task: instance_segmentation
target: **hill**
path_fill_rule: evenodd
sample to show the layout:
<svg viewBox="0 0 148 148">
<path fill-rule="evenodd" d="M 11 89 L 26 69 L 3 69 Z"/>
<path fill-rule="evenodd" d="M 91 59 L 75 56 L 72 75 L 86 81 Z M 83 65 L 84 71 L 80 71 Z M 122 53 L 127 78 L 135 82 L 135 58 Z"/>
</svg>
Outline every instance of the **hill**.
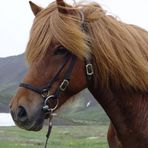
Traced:
<svg viewBox="0 0 148 148">
<path fill-rule="evenodd" d="M 21 55 L 8 57 L 6 58 L 0 58 L 0 94 L 10 94 L 10 95 L 15 92 L 15 91 L 17 87 L 17 86 L 22 79 L 24 75 L 24 74 L 26 71 L 27 67 L 25 63 L 24 56 L 22 53 Z"/>
<path fill-rule="evenodd" d="M 102 109 L 92 96 L 87 89 L 81 92 L 77 95 L 75 97 L 75 101 L 71 102 L 66 105 L 61 109 L 60 110 L 58 114 L 58 118 L 56 118 L 57 123 L 72 124 L 89 124 L 89 122 L 93 122 L 106 123 L 108 122 L 108 119 L 106 115 Z M 10 100 L 11 96 L 13 96 L 14 95 L 19 84 L 23 78 L 24 75 L 27 69 L 27 67 L 25 63 L 24 56 L 22 53 L 21 55 L 8 57 L 6 58 L 0 58 L 0 112 L 7 112 L 9 111 L 8 104 Z"/>
</svg>

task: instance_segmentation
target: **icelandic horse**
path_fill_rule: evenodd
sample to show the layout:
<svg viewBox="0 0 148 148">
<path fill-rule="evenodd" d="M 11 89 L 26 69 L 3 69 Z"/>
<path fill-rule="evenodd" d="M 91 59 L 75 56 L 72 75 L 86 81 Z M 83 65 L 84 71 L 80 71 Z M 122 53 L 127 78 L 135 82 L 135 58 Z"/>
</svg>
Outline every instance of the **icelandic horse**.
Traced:
<svg viewBox="0 0 148 148">
<path fill-rule="evenodd" d="M 31 31 L 29 40 L 26 51 L 26 58 L 29 65 L 28 70 L 14 97 L 12 99 L 10 105 L 10 109 L 13 119 L 18 126 L 27 130 L 37 131 L 41 129 L 45 118 L 51 117 L 52 113 L 63 105 L 72 96 L 84 89 L 88 88 L 96 100 L 104 109 L 111 121 L 108 132 L 108 142 L 110 148 L 148 148 L 148 32 L 134 25 L 127 24 L 119 20 L 112 16 L 106 14 L 106 11 L 102 9 L 100 5 L 96 3 L 92 3 L 84 5 L 70 6 L 61 0 L 57 0 L 44 9 L 31 2 L 30 4 L 35 17 Z"/>
</svg>

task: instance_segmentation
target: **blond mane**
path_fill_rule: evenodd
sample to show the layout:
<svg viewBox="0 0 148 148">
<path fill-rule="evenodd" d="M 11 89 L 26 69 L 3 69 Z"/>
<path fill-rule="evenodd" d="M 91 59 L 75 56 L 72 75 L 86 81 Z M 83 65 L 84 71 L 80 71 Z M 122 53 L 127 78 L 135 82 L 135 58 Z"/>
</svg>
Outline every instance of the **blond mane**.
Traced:
<svg viewBox="0 0 148 148">
<path fill-rule="evenodd" d="M 80 58 L 86 58 L 91 55 L 95 59 L 96 65 L 96 75 L 102 88 L 107 88 L 111 85 L 117 88 L 121 88 L 127 90 L 132 89 L 137 91 L 148 92 L 148 32 L 136 26 L 127 24 L 124 23 L 111 16 L 107 15 L 105 11 L 96 3 L 90 4 L 83 6 L 79 6 L 75 7 L 75 15 L 60 14 L 55 3 L 51 3 L 47 8 L 43 10 L 36 16 L 31 30 L 30 39 L 27 47 L 26 54 L 27 60 L 31 63 L 36 60 L 41 59 L 44 57 L 51 44 L 54 44 L 55 39 L 57 41 L 69 50 Z M 83 11 L 86 23 L 88 28 L 88 32 L 86 34 L 82 29 L 81 24 L 81 20 L 80 15 L 78 15 L 80 11 Z M 89 40 L 90 45 L 87 44 Z"/>
</svg>

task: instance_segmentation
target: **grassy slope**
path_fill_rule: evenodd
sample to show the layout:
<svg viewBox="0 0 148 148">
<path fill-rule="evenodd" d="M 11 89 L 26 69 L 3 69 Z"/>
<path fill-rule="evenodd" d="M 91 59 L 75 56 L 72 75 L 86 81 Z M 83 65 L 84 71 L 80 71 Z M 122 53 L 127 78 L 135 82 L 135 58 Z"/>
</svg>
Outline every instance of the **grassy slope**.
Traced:
<svg viewBox="0 0 148 148">
<path fill-rule="evenodd" d="M 86 93 L 88 99 L 86 102 L 86 96 L 81 94 L 79 96 L 74 102 L 70 103 L 63 107 L 63 110 L 60 110 L 59 113 L 58 112 L 60 118 L 65 118 L 63 119 L 71 120 L 76 123 L 87 124 L 97 124 L 104 125 L 108 124 L 109 120 L 106 114 L 100 105 L 92 98 L 91 99 L 88 98 L 89 94 Z M 88 107 L 86 107 L 87 101 L 89 101 L 90 99 L 91 101 L 93 104 Z"/>
<path fill-rule="evenodd" d="M 0 92 L 0 112 L 8 112 L 9 110 L 9 105 L 8 104 L 10 103 L 8 103 L 10 100 L 10 96 L 5 94 L 1 94 Z"/>
<path fill-rule="evenodd" d="M 101 148 L 107 148 L 106 134 L 107 130 L 107 126 L 54 126 L 51 136 L 49 140 L 48 147 L 53 148 Z M 43 148 L 45 141 L 45 136 L 47 129 L 47 127 L 42 130 L 43 131 L 37 132 L 31 132 L 25 131 L 15 127 L 3 128 L 1 126 L 0 131 L 0 148 Z"/>
</svg>

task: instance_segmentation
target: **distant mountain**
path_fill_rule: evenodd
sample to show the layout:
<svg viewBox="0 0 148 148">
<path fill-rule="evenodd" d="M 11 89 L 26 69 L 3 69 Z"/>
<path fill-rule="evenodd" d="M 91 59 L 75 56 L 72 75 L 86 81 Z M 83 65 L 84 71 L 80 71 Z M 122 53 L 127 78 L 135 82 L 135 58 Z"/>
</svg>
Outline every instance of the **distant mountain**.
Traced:
<svg viewBox="0 0 148 148">
<path fill-rule="evenodd" d="M 90 122 L 107 123 L 108 119 L 101 107 L 99 105 L 88 91 L 87 89 L 82 91 L 82 92 L 75 96 L 75 101 L 72 102 L 74 103 L 69 103 L 69 105 L 64 106 L 62 110 L 61 108 L 59 112 L 58 118 L 56 118 L 56 123 L 65 124 L 77 124 L 75 123 L 81 124 L 85 124 L 86 122 Z M 6 58 L 0 58 L 0 112 L 7 112 L 9 111 L 8 106 L 8 104 L 12 95 L 14 95 L 19 84 L 22 80 L 27 69 L 27 65 L 25 63 L 24 56 L 22 53 L 21 55 L 8 57 Z"/>
<path fill-rule="evenodd" d="M 27 67 L 25 63 L 24 56 L 22 53 L 21 55 L 8 57 L 4 58 L 0 58 L 0 112 L 7 112 L 9 111 L 8 107 L 8 103 L 10 99 L 10 98 L 15 92 L 18 85 L 22 79 L 26 71 Z"/>
<path fill-rule="evenodd" d="M 17 86 L 22 79 L 26 70 L 27 67 L 25 63 L 24 56 L 22 53 L 21 55 L 8 57 L 6 58 L 0 58 L 0 94 L 11 94 L 15 92 Z"/>
</svg>

